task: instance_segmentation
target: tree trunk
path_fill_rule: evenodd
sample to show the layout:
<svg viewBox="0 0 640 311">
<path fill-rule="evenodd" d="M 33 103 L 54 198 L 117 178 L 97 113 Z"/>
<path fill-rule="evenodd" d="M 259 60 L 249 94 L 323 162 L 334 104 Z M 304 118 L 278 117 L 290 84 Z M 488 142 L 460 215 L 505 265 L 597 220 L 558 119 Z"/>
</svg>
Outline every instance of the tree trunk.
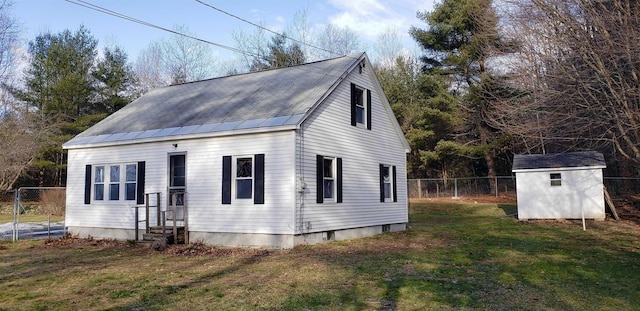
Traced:
<svg viewBox="0 0 640 311">
<path fill-rule="evenodd" d="M 490 188 L 490 194 L 495 194 L 497 189 L 496 179 L 496 175 L 495 162 L 491 151 L 487 151 L 486 153 L 485 151 L 485 158 L 487 165 L 488 169 L 488 173 L 487 175 Z"/>
</svg>

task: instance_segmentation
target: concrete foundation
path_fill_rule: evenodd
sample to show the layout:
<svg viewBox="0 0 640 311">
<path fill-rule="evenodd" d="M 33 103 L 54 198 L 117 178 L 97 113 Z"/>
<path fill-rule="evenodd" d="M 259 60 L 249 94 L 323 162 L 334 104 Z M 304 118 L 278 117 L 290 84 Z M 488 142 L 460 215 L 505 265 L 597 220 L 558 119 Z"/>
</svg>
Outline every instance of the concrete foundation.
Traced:
<svg viewBox="0 0 640 311">
<path fill-rule="evenodd" d="M 377 235 L 386 232 L 394 232 L 406 230 L 406 223 L 393 224 L 319 232 L 315 232 L 293 235 L 271 234 L 237 233 L 213 232 L 189 231 L 189 240 L 191 243 L 200 242 L 210 245 L 230 247 L 243 247 L 277 249 L 290 249 L 298 245 L 306 245 L 336 241 L 354 239 Z M 68 227 L 70 235 L 86 238 L 91 237 L 101 239 L 135 240 L 134 229 L 99 228 L 85 227 Z M 143 230 L 139 231 L 139 239 L 142 236 Z"/>
</svg>

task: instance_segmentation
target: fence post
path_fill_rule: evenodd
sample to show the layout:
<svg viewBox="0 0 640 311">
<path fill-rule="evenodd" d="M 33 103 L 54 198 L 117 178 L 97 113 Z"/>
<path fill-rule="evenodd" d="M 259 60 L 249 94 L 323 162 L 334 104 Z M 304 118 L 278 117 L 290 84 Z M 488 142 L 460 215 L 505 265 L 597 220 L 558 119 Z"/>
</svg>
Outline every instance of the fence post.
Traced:
<svg viewBox="0 0 640 311">
<path fill-rule="evenodd" d="M 420 199 L 422 198 L 422 194 L 421 179 L 418 179 L 418 198 Z"/>
<path fill-rule="evenodd" d="M 498 197 L 498 180 L 497 176 L 494 176 L 495 185 L 496 193 L 495 191 L 495 196 Z"/>
<path fill-rule="evenodd" d="M 12 241 L 15 242 L 18 240 L 19 231 L 18 229 L 19 199 L 19 190 L 17 189 L 15 190 L 14 191 L 14 198 L 13 223 L 12 228 Z"/>
<path fill-rule="evenodd" d="M 457 178 L 454 178 L 454 197 L 457 198 L 458 198 L 458 191 L 457 182 Z"/>
</svg>

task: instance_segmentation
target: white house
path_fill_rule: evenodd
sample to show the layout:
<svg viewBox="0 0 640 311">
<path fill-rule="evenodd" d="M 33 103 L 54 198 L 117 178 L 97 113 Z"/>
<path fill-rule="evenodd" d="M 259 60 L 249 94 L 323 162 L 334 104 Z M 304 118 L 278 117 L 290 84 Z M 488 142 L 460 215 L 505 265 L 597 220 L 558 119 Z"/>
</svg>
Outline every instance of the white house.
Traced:
<svg viewBox="0 0 640 311">
<path fill-rule="evenodd" d="M 151 91 L 64 144 L 68 152 L 66 224 L 71 234 L 101 238 L 132 239 L 136 238 L 134 208 L 144 204 L 145 193 L 160 193 L 161 210 L 166 210 L 173 193 L 177 194 L 176 204 L 184 211 L 189 239 L 215 245 L 290 248 L 298 244 L 363 237 L 387 231 L 405 231 L 408 220 L 406 157 L 409 147 L 397 122 L 366 54 L 362 53 L 292 67 L 211 79 L 161 88 Z M 150 222 L 155 225 L 156 212 L 151 208 Z"/>
<path fill-rule="evenodd" d="M 533 219 L 581 219 L 584 211 L 584 218 L 600 220 L 605 220 L 605 212 L 602 169 L 607 168 L 602 153 L 593 151 L 552 154 L 515 155 L 512 170 L 515 174 L 516 179 L 518 218 L 522 220 Z"/>
</svg>

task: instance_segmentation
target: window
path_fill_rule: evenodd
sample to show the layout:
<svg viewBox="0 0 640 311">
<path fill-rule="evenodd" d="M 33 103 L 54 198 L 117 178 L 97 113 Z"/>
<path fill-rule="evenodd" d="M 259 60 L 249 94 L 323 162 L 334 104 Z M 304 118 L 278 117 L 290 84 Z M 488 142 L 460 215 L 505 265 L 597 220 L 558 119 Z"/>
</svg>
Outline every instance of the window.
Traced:
<svg viewBox="0 0 640 311">
<path fill-rule="evenodd" d="M 334 199 L 334 164 L 333 166 L 334 159 L 330 158 L 324 158 L 323 169 L 323 195 L 324 199 Z"/>
<path fill-rule="evenodd" d="M 364 94 L 364 90 L 357 87 L 356 86 L 354 98 L 356 107 L 356 123 L 359 124 L 365 124 L 365 113 Z"/>
<path fill-rule="evenodd" d="M 136 162 L 138 163 L 120 164 L 96 165 L 97 166 L 86 165 L 85 174 L 85 183 L 84 204 L 91 204 L 92 197 L 94 201 L 105 201 L 105 191 L 109 201 L 120 201 L 123 199 L 127 201 L 136 201 L 136 204 L 144 204 L 144 196 L 145 162 Z"/>
<path fill-rule="evenodd" d="M 360 87 L 353 83 L 351 83 L 351 126 L 366 126 L 367 129 L 371 130 L 371 91 L 367 89 Z"/>
<path fill-rule="evenodd" d="M 125 183 L 125 200 L 136 200 L 136 193 L 137 171 L 137 164 L 126 164 Z"/>
<path fill-rule="evenodd" d="M 95 168 L 94 191 L 94 200 L 104 200 L 104 171 L 105 167 L 103 166 L 96 166 Z"/>
<path fill-rule="evenodd" d="M 232 199 L 246 202 L 252 198 L 254 204 L 264 204 L 264 178 L 265 154 L 256 154 L 251 156 L 223 156 L 222 159 L 222 204 L 232 204 Z"/>
<path fill-rule="evenodd" d="M 94 171 L 93 187 L 94 193 L 94 200 L 100 201 L 105 200 L 105 185 L 108 185 L 107 190 L 108 188 L 107 196 L 109 201 L 119 201 L 123 198 L 129 201 L 136 200 L 138 189 L 138 173 L 137 164 L 127 164 L 123 165 L 114 164 L 110 165 L 103 165 L 95 166 Z M 105 171 L 108 167 L 108 176 Z"/>
<path fill-rule="evenodd" d="M 380 202 L 397 202 L 396 166 L 381 164 L 379 165 L 380 172 Z"/>
<path fill-rule="evenodd" d="M 391 171 L 391 167 L 384 164 L 383 169 L 383 194 L 385 201 L 388 201 L 392 199 L 392 184 Z"/>
<path fill-rule="evenodd" d="M 561 173 L 551 173 L 550 176 L 550 185 L 553 186 L 562 186 Z"/>
<path fill-rule="evenodd" d="M 236 199 L 251 199 L 253 191 L 253 157 L 242 157 L 236 159 L 236 173 L 235 177 L 236 183 Z"/>
<path fill-rule="evenodd" d="M 112 165 L 108 167 L 110 167 L 109 186 L 109 200 L 119 200 L 120 198 L 120 166 L 118 165 Z"/>
<path fill-rule="evenodd" d="M 317 203 L 331 202 L 342 203 L 342 158 L 326 157 L 317 154 Z"/>
</svg>

